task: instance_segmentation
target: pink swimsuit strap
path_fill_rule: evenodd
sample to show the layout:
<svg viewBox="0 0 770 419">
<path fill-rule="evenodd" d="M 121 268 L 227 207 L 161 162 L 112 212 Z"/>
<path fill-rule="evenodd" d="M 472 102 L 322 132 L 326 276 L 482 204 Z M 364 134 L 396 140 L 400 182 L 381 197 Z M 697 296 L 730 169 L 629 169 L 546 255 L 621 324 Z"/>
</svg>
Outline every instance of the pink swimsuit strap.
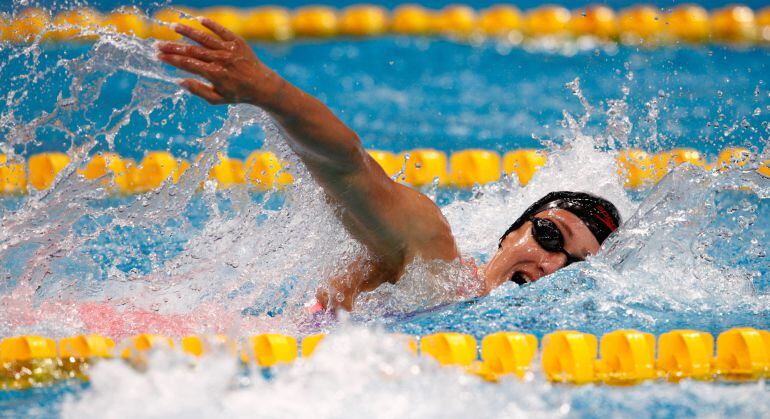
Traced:
<svg viewBox="0 0 770 419">
<path fill-rule="evenodd" d="M 307 307 L 306 308 L 307 312 L 310 314 L 314 314 L 325 310 L 325 308 L 321 303 L 316 300 L 312 300 L 311 304 Z"/>
</svg>

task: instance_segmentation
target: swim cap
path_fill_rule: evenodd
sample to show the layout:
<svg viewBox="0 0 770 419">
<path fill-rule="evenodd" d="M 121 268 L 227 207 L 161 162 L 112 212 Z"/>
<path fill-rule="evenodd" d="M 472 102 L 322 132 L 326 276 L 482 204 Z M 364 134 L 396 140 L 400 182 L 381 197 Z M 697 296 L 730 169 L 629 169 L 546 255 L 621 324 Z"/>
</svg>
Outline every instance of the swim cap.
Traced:
<svg viewBox="0 0 770 419">
<path fill-rule="evenodd" d="M 555 208 L 567 210 L 581 219 L 601 245 L 606 238 L 617 229 L 621 222 L 621 218 L 617 209 L 611 202 L 597 196 L 583 192 L 557 191 L 548 194 L 531 205 L 509 228 L 500 239 L 500 246 L 507 235 L 521 226 L 537 214 L 543 211 Z"/>
</svg>

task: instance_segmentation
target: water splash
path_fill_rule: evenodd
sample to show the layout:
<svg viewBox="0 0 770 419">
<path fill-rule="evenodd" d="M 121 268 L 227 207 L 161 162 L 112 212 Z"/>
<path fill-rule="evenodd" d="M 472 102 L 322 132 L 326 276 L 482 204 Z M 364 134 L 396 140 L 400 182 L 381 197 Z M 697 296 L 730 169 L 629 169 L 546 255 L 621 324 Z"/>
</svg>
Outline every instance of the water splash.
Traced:
<svg viewBox="0 0 770 419">
<path fill-rule="evenodd" d="M 56 129 L 68 143 L 75 162 L 59 175 L 53 188 L 31 194 L 18 209 L 6 212 L 0 237 L 0 259 L 8 262 L 1 273 L 8 278 L 2 298 L 9 308 L 0 319 L 9 332 L 37 331 L 55 336 L 82 331 L 95 331 L 117 336 L 142 331 L 170 333 L 223 332 L 236 335 L 267 329 L 293 332 L 304 320 L 304 306 L 326 279 L 341 271 L 364 250 L 346 234 L 317 186 L 285 144 L 278 129 L 264 112 L 249 106 L 231 106 L 226 113 L 214 113 L 205 126 L 194 126 L 184 118 L 197 107 L 175 83 L 178 79 L 157 63 L 151 42 L 102 31 L 100 39 L 89 48 L 54 62 L 47 61 L 39 42 L 12 50 L 3 70 L 11 73 L 8 105 L 2 114 L 3 149 L 11 152 L 40 142 L 40 131 Z M 485 261 L 494 251 L 498 236 L 527 205 L 550 191 L 568 189 L 598 193 L 616 204 L 626 219 L 637 210 L 637 204 L 618 181 L 613 149 L 627 146 L 633 124 L 627 114 L 629 88 L 623 85 L 621 98 L 607 101 L 607 110 L 588 101 L 577 79 L 567 85 L 585 110 L 578 118 L 564 112 L 564 141 L 548 140 L 549 160 L 525 189 L 513 179 L 476 189 L 470 199 L 455 199 L 443 208 L 463 254 Z M 159 128 L 172 126 L 187 135 L 201 133 L 188 141 L 200 145 L 200 154 L 178 183 L 167 182 L 158 190 L 132 198 L 115 200 L 99 182 L 84 183 L 75 170 L 94 149 L 113 150 L 125 135 L 148 139 Z M 264 146 L 286 160 L 297 181 L 285 191 L 254 196 L 239 188 L 221 191 L 205 178 L 231 140 L 252 127 L 260 127 L 265 134 Z M 362 296 L 354 313 L 368 321 L 386 314 L 402 314 L 471 296 L 456 290 L 470 287 L 470 274 L 457 264 L 441 266 L 419 262 L 410 267 L 401 282 Z M 616 294 L 615 299 L 594 295 L 598 306 L 638 298 L 630 294 L 658 295 L 627 286 L 628 277 L 682 274 L 654 266 L 661 247 L 643 254 L 639 245 L 619 246 L 639 258 L 648 257 L 636 267 L 645 271 L 619 270 L 598 256 L 580 274 L 602 279 L 602 291 Z M 703 287 L 717 275 L 726 275 L 725 268 L 712 268 L 706 258 L 682 252 L 675 262 L 687 272 L 703 272 L 697 289 L 701 296 L 719 291 Z M 697 180 L 704 175 L 690 170 L 663 183 L 670 188 L 686 188 L 693 183 L 702 186 L 699 192 L 712 195 L 729 184 Z M 63 78 L 54 101 L 38 107 L 51 111 L 19 112 L 36 104 L 28 93 L 41 90 L 52 73 Z M 677 199 L 661 200 L 657 191 L 648 197 L 642 207 L 671 209 L 677 206 L 692 206 L 696 195 L 673 194 Z M 114 82 L 134 84 L 118 107 L 106 94 Z M 743 267 L 729 271 L 729 276 L 756 282 L 758 267 Z M 589 120 L 606 114 L 606 129 L 601 134 L 590 135 Z M 649 104 L 645 122 L 654 125 L 659 114 L 655 97 Z M 753 231 L 751 253 L 761 255 L 762 229 Z M 699 235 L 698 246 L 706 246 L 722 233 L 713 231 Z M 95 103 L 113 109 L 106 117 L 90 110 Z M 717 217 L 712 212 L 697 215 L 700 224 Z M 660 221 L 661 238 L 673 222 L 665 218 Z M 764 194 L 759 177 L 751 187 L 755 194 Z M 744 296 L 746 280 L 735 284 Z M 684 300 L 698 301 L 692 294 L 682 294 Z M 630 244 L 647 240 L 628 236 Z M 645 224 L 638 228 L 648 232 L 657 231 Z M 657 131 L 648 140 L 657 143 Z M 748 184 L 746 177 L 732 182 Z M 627 69 L 628 82 L 634 73 Z"/>
<path fill-rule="evenodd" d="M 88 331 L 119 337 L 136 332 L 187 333 L 225 333 L 235 337 L 263 331 L 305 332 L 304 305 L 326 278 L 338 273 L 363 250 L 344 231 L 317 185 L 286 146 L 270 118 L 257 109 L 238 105 L 223 110 L 201 106 L 176 86 L 176 75 L 157 64 L 151 42 L 101 31 L 99 40 L 89 47 L 63 47 L 62 55 L 53 54 L 39 41 L 23 46 L 3 45 L 0 63 L 4 104 L 0 118 L 0 151 L 23 157 L 45 145 L 64 144 L 74 162 L 56 178 L 55 187 L 3 204 L 0 231 L 0 330 L 3 335 L 33 333 L 57 336 Z M 729 125 L 726 136 L 751 131 L 765 136 L 755 148 L 759 157 L 743 170 L 719 175 L 690 167 L 679 168 L 652 190 L 634 196 L 623 189 L 616 174 L 615 149 L 637 143 L 630 133 L 635 126 L 650 127 L 645 140 L 654 148 L 669 144 L 656 125 L 666 106 L 666 94 L 651 98 L 641 122 L 629 116 L 628 87 L 621 87 L 622 96 L 603 105 L 589 102 L 577 81 L 568 85 L 584 108 L 581 116 L 564 113 L 564 139 L 548 139 L 549 161 L 524 189 L 513 178 L 475 189 L 469 197 L 453 196 L 443 208 L 463 254 L 483 262 L 491 256 L 500 233 L 534 200 L 553 190 L 571 189 L 601 194 L 617 205 L 626 222 L 599 255 L 526 287 L 503 286 L 486 298 L 468 300 L 456 290 L 468 285 L 469 273 L 460 264 L 414 263 L 400 281 L 362 296 L 351 317 L 361 323 L 382 323 L 385 329 L 419 334 L 448 329 L 480 334 L 513 328 L 541 334 L 560 328 L 575 328 L 598 334 L 617 328 L 637 328 L 658 333 L 682 326 L 715 331 L 740 325 L 770 328 L 767 260 L 770 211 L 768 181 L 750 169 L 770 156 L 763 110 Z M 118 361 L 102 362 L 93 370 L 91 388 L 65 401 L 62 412 L 67 417 L 183 415 L 240 416 L 381 416 L 428 417 L 589 415 L 601 410 L 616 415 L 661 409 L 683 415 L 701 414 L 767 416 L 765 383 L 731 387 L 689 381 L 675 386 L 657 383 L 626 389 L 552 386 L 532 375 L 527 381 L 507 380 L 497 387 L 408 354 L 402 343 L 374 326 L 352 327 L 342 323 L 311 360 L 280 369 L 272 381 L 240 371 L 230 355 L 208 356 L 195 366 L 179 355 L 157 353 L 147 373 L 139 373 Z M 170 150 L 180 138 L 196 146 L 192 166 L 177 183 L 167 182 L 158 190 L 134 197 L 114 197 L 101 181 L 84 182 L 74 170 L 96 151 L 113 151 L 133 140 L 137 154 L 150 143 Z M 258 126 L 263 130 L 265 147 L 285 159 L 296 181 L 286 191 L 254 194 L 238 188 L 219 191 L 206 175 L 232 140 Z M 603 119 L 606 127 L 594 134 L 589 120 Z M 205 114 L 205 123 L 194 123 L 196 113 Z M 627 68 L 627 85 L 635 74 Z M 440 200 L 444 191 L 431 191 Z"/>
<path fill-rule="evenodd" d="M 529 286 L 504 285 L 485 298 L 395 317 L 388 321 L 389 326 L 401 332 L 422 334 L 449 329 L 472 333 L 479 337 L 497 330 L 525 330 L 541 335 L 557 329 L 577 329 L 598 334 L 617 328 L 634 328 L 660 333 L 676 328 L 697 328 L 717 333 L 727 328 L 751 324 L 761 328 L 770 326 L 767 245 L 770 182 L 748 163 L 743 169 L 720 173 L 689 165 L 679 166 L 641 199 L 632 199 L 617 177 L 613 150 L 606 151 L 607 137 L 592 137 L 582 133 L 590 116 L 576 119 L 567 113 L 564 124 L 572 130 L 564 144 L 549 153 L 549 161 L 524 189 L 505 182 L 485 188 L 471 200 L 453 202 L 444 208 L 463 252 L 484 260 L 494 252 L 500 232 L 533 201 L 554 190 L 579 190 L 601 195 L 615 203 L 625 221 L 619 231 L 607 240 L 599 254 L 582 263 L 560 271 Z M 576 83 L 568 85 L 584 104 L 588 116 L 591 108 Z M 619 110 L 624 106 L 615 106 L 607 116 L 610 122 L 626 118 Z M 628 131 L 614 131 L 611 136 L 627 136 Z M 614 126 L 631 129 L 632 123 Z"/>
<path fill-rule="evenodd" d="M 140 373 L 117 361 L 99 363 L 92 371 L 92 390 L 78 398 L 70 397 L 63 403 L 62 416 L 66 418 L 111 417 L 203 416 L 224 417 L 336 417 L 345 416 L 387 418 L 395 416 L 411 418 L 456 418 L 474 416 L 510 418 L 519 417 L 592 416 L 600 412 L 615 416 L 664 410 L 686 417 L 704 411 L 719 415 L 729 412 L 752 417 L 760 417 L 770 409 L 766 396 L 767 388 L 763 382 L 740 385 L 716 385 L 709 383 L 684 381 L 678 384 L 657 383 L 626 388 L 610 388 L 602 386 L 555 386 L 543 381 L 538 367 L 524 381 L 509 377 L 496 384 L 488 383 L 457 368 L 441 367 L 431 359 L 417 357 L 407 351 L 405 342 L 377 330 L 346 327 L 328 337 L 311 358 L 275 370 L 272 379 L 266 380 L 257 372 L 240 374 L 232 358 L 226 355 L 204 357 L 193 367 L 185 357 L 164 353 L 156 353 L 147 372 Z"/>
</svg>

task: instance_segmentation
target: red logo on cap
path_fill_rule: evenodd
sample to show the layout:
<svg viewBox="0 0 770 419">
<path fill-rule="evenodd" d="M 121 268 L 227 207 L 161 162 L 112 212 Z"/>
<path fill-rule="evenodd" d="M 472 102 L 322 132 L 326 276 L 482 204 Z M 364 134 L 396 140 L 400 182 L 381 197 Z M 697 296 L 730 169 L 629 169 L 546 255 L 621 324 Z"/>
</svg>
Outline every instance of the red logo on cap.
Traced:
<svg viewBox="0 0 770 419">
<path fill-rule="evenodd" d="M 617 226 L 614 221 L 612 216 L 610 214 L 602 205 L 598 205 L 595 210 L 599 211 L 595 214 L 600 221 L 612 231 L 616 230 Z"/>
</svg>

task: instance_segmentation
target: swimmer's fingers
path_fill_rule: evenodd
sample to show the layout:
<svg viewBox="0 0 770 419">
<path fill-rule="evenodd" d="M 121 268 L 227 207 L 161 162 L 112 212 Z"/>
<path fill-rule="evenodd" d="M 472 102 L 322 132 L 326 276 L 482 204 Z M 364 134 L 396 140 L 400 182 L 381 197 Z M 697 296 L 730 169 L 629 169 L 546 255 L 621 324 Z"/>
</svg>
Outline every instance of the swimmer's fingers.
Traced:
<svg viewBox="0 0 770 419">
<path fill-rule="evenodd" d="M 158 59 L 177 68 L 202 76 L 208 79 L 214 73 L 221 69 L 220 67 L 213 64 L 190 57 L 182 55 L 161 53 L 158 55 Z"/>
<path fill-rule="evenodd" d="M 184 79 L 179 85 L 196 95 L 204 99 L 211 104 L 221 104 L 226 102 L 224 97 L 217 93 L 213 86 L 206 84 L 194 79 Z"/>
<path fill-rule="evenodd" d="M 222 40 L 230 42 L 235 40 L 240 39 L 240 37 L 225 27 L 214 21 L 208 18 L 200 18 L 201 24 L 219 36 Z"/>
<path fill-rule="evenodd" d="M 222 50 L 227 48 L 222 41 L 211 35 L 183 24 L 174 24 L 173 27 L 174 31 L 192 40 L 205 47 L 212 49 L 217 49 Z"/>
<path fill-rule="evenodd" d="M 162 42 L 157 45 L 159 51 L 166 54 L 181 55 L 207 62 L 214 62 L 223 59 L 227 53 L 223 51 L 208 49 L 192 45 L 168 42 Z"/>
</svg>

